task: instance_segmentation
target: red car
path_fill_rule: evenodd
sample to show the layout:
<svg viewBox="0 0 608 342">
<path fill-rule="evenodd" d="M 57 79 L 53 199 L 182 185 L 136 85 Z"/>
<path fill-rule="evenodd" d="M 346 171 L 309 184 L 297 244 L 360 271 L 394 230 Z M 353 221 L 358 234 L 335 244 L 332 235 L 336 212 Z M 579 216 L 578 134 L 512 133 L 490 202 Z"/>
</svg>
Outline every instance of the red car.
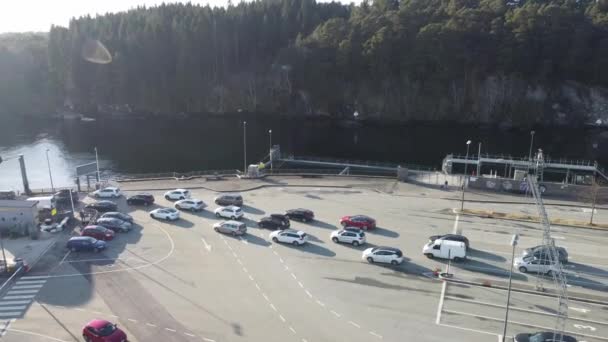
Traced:
<svg viewBox="0 0 608 342">
<path fill-rule="evenodd" d="M 85 341 L 90 342 L 127 342 L 127 336 L 122 330 L 117 327 L 117 325 L 105 320 L 95 319 L 86 324 L 86 325 L 83 329 L 83 337 Z"/>
<path fill-rule="evenodd" d="M 345 216 L 341 218 L 340 223 L 343 227 L 355 227 L 366 230 L 370 230 L 376 228 L 376 222 L 373 218 L 363 215 L 355 215 L 351 216 Z"/>
<path fill-rule="evenodd" d="M 113 231 L 102 226 L 96 225 L 89 225 L 84 228 L 81 232 L 81 236 L 89 236 L 94 238 L 98 240 L 103 240 L 108 241 L 113 239 L 115 234 L 114 231 Z"/>
</svg>

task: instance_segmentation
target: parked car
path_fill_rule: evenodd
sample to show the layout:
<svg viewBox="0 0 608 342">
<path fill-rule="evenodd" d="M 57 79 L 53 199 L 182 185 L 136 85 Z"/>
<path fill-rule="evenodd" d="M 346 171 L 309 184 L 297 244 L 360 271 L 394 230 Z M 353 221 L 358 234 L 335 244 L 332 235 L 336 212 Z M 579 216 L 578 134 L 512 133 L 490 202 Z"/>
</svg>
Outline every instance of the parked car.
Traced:
<svg viewBox="0 0 608 342">
<path fill-rule="evenodd" d="M 153 210 L 149 213 L 152 218 L 168 220 L 178 220 L 180 215 L 178 210 L 177 210 L 173 208 L 160 208 Z"/>
<path fill-rule="evenodd" d="M 121 196 L 121 192 L 119 188 L 115 187 L 107 187 L 95 191 L 93 192 L 93 196 L 97 198 L 117 198 Z"/>
<path fill-rule="evenodd" d="M 558 270 L 556 264 L 552 264 L 550 260 L 546 259 L 541 259 L 533 257 L 529 257 L 525 258 L 515 258 L 514 263 L 514 267 L 518 269 L 520 272 L 525 273 L 529 272 L 533 273 L 550 274 L 550 273 Z"/>
<path fill-rule="evenodd" d="M 72 200 L 74 203 L 78 201 L 79 197 L 78 196 L 78 192 L 74 190 L 68 189 L 63 189 L 61 190 L 60 190 L 54 194 L 56 204 L 57 203 L 66 204 L 70 204 Z M 70 194 L 71 192 L 71 196 L 70 198 Z"/>
<path fill-rule="evenodd" d="M 300 208 L 296 209 L 287 210 L 285 216 L 286 216 L 291 220 L 298 220 L 304 222 L 309 222 L 314 220 L 314 215 L 313 211 L 307 209 Z"/>
<path fill-rule="evenodd" d="M 340 223 L 343 227 L 355 227 L 360 228 L 366 230 L 370 230 L 376 228 L 376 222 L 373 218 L 363 215 L 354 215 L 352 216 L 345 216 L 341 218 Z"/>
<path fill-rule="evenodd" d="M 175 204 L 175 208 L 178 209 L 182 210 L 199 211 L 203 210 L 206 206 L 206 205 L 202 200 L 196 199 L 185 199 L 181 200 L 178 200 Z"/>
<path fill-rule="evenodd" d="M 164 193 L 164 198 L 167 200 L 181 200 L 186 199 L 191 197 L 190 191 L 185 189 L 173 189 L 175 190 L 171 190 Z"/>
<path fill-rule="evenodd" d="M 235 206 L 228 206 L 226 207 L 221 207 L 217 208 L 214 212 L 217 217 L 227 218 L 232 220 L 236 220 L 241 219 L 244 215 L 243 211 L 239 207 Z"/>
<path fill-rule="evenodd" d="M 399 249 L 391 247 L 379 246 L 380 247 L 369 248 L 363 251 L 362 255 L 362 259 L 366 260 L 370 263 L 378 262 L 381 263 L 389 263 L 393 265 L 397 265 L 403 263 L 403 253 Z"/>
<path fill-rule="evenodd" d="M 356 247 L 357 246 L 362 245 L 366 243 L 366 237 L 364 232 L 358 229 L 357 228 L 357 232 L 350 230 L 343 229 L 345 230 L 339 230 L 333 231 L 330 235 L 332 241 L 336 243 L 347 243 L 351 244 Z"/>
<path fill-rule="evenodd" d="M 436 258 L 448 259 L 456 261 L 461 261 L 466 259 L 466 244 L 461 241 L 457 241 L 438 239 L 433 240 L 424 245 L 423 248 L 422 253 L 429 258 Z"/>
<path fill-rule="evenodd" d="M 283 221 L 279 219 L 274 218 L 271 216 L 267 216 L 269 217 L 264 217 L 260 219 L 257 223 L 258 227 L 271 229 L 276 230 L 278 229 L 281 230 L 289 228 L 289 223 L 286 224 L 285 221 Z"/>
<path fill-rule="evenodd" d="M 279 230 L 272 232 L 269 236 L 273 242 L 277 243 L 279 242 L 292 244 L 296 246 L 305 244 L 307 242 L 308 238 L 307 234 L 302 231 L 298 231 L 291 229 L 284 230 Z"/>
<path fill-rule="evenodd" d="M 84 326 L 82 331 L 83 339 L 87 342 L 127 342 L 127 337 L 126 333 L 117 327 L 117 325 L 105 320 L 96 319 L 89 322 Z"/>
<path fill-rule="evenodd" d="M 87 236 L 92 237 L 98 240 L 108 241 L 113 239 L 115 232 L 103 226 L 97 225 L 90 225 L 83 228 L 81 232 L 81 236 Z"/>
<path fill-rule="evenodd" d="M 127 204 L 130 205 L 142 205 L 147 206 L 152 205 L 155 201 L 155 199 L 153 195 L 145 193 L 141 193 L 143 194 L 137 194 L 128 198 L 127 200 Z"/>
<path fill-rule="evenodd" d="M 118 212 L 106 212 L 99 217 L 102 218 L 114 218 L 131 223 L 133 223 L 133 217 L 130 215 L 124 213 Z"/>
<path fill-rule="evenodd" d="M 123 221 L 119 219 L 110 217 L 103 217 L 105 218 L 100 218 L 96 220 L 96 224 L 104 227 L 114 231 L 115 232 L 129 232 L 132 228 L 132 224 L 127 221 Z"/>
<path fill-rule="evenodd" d="M 433 242 L 436 240 L 441 240 L 456 241 L 465 243 L 467 249 L 469 249 L 469 242 L 468 238 L 462 235 L 454 234 L 444 234 L 442 235 L 434 235 L 429 237 L 429 242 Z"/>
<path fill-rule="evenodd" d="M 231 221 L 226 221 L 215 223 L 212 228 L 217 232 L 223 233 L 230 234 L 234 236 L 240 235 L 244 235 L 247 230 L 246 226 L 243 222 L 235 221 L 229 220 Z"/>
<path fill-rule="evenodd" d="M 99 201 L 92 203 L 88 204 L 84 207 L 87 209 L 93 209 L 103 213 L 104 212 L 116 211 L 117 210 L 117 206 L 114 202 L 106 200 L 101 200 L 103 201 Z"/>
<path fill-rule="evenodd" d="M 290 225 L 290 220 L 287 215 L 281 214 L 270 214 L 269 218 L 270 217 L 275 220 L 281 221 L 286 227 L 289 227 Z"/>
<path fill-rule="evenodd" d="M 241 207 L 243 204 L 243 199 L 241 195 L 237 194 L 221 194 L 214 199 L 214 201 L 217 205 L 224 206 L 236 206 Z"/>
<path fill-rule="evenodd" d="M 577 342 L 577 339 L 571 336 L 563 334 L 562 335 L 554 334 L 554 332 L 538 332 L 534 333 L 520 333 L 514 336 L 514 342 L 560 342 L 558 341 L 565 342 Z"/>
<path fill-rule="evenodd" d="M 73 237 L 69 239 L 65 247 L 73 252 L 84 251 L 90 251 L 99 252 L 107 247 L 105 241 L 98 240 L 92 237 L 84 236 L 76 236 L 78 237 Z"/>
<path fill-rule="evenodd" d="M 531 256 L 541 259 L 545 259 L 550 258 L 549 253 L 549 246 L 542 245 L 537 246 L 525 249 L 522 256 L 524 258 Z M 558 254 L 558 258 L 560 262 L 564 264 L 568 263 L 568 253 L 566 249 L 562 247 L 556 247 L 555 248 Z"/>
</svg>

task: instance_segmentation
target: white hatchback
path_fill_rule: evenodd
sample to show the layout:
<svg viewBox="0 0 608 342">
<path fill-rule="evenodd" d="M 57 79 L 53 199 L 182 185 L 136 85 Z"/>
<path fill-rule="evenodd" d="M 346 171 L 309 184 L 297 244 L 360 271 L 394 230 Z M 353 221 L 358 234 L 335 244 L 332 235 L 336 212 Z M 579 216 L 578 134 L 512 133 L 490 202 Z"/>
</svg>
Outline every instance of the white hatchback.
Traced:
<svg viewBox="0 0 608 342">
<path fill-rule="evenodd" d="M 278 230 L 271 233 L 269 235 L 273 242 L 277 243 L 279 242 L 292 244 L 296 246 L 305 244 L 307 242 L 308 238 L 307 234 L 302 231 L 298 231 L 291 229 L 284 230 Z"/>
<path fill-rule="evenodd" d="M 166 192 L 164 195 L 165 199 L 170 200 L 179 200 L 188 199 L 191 197 L 190 192 L 189 190 L 183 189 L 174 189 L 176 190 L 171 190 Z"/>
<path fill-rule="evenodd" d="M 175 220 L 179 219 L 180 214 L 179 211 L 173 208 L 160 208 L 153 210 L 149 213 L 152 218 L 168 220 Z"/>
<path fill-rule="evenodd" d="M 243 212 L 240 207 L 234 206 L 228 206 L 226 207 L 220 207 L 215 210 L 215 215 L 219 218 L 227 218 L 231 220 L 238 220 L 240 219 L 244 216 Z"/>
<path fill-rule="evenodd" d="M 100 189 L 93 192 L 93 196 L 97 198 L 117 198 L 121 196 L 121 192 L 119 188 L 115 187 L 105 187 L 107 188 Z"/>
<path fill-rule="evenodd" d="M 199 211 L 203 210 L 206 206 L 206 205 L 202 200 L 196 199 L 184 199 L 182 200 L 178 200 L 174 205 L 176 209 L 182 210 Z"/>
<path fill-rule="evenodd" d="M 362 254 L 362 259 L 366 260 L 370 263 L 378 262 L 383 263 L 389 263 L 393 265 L 397 265 L 403 263 L 403 253 L 399 249 L 391 247 L 387 247 L 379 246 L 380 247 L 370 248 L 366 249 Z"/>
</svg>

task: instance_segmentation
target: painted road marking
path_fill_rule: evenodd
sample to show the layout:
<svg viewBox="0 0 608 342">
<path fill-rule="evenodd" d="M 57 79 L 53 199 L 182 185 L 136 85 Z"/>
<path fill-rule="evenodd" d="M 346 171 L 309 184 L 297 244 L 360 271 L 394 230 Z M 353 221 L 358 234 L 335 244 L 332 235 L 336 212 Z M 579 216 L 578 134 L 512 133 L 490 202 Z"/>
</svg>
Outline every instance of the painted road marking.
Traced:
<svg viewBox="0 0 608 342">
<path fill-rule="evenodd" d="M 436 320 L 436 324 L 440 324 L 441 314 L 443 310 L 443 307 L 445 295 L 447 284 L 448 283 L 444 281 L 442 285 L 442 289 L 441 291 L 439 303 L 437 311 Z"/>
<path fill-rule="evenodd" d="M 569 309 L 573 310 L 578 312 L 587 313 L 592 310 L 581 308 L 573 307 L 569 307 Z"/>
<path fill-rule="evenodd" d="M 348 323 L 356 327 L 357 328 L 361 328 L 359 327 L 361 326 L 356 323 L 352 321 L 348 321 Z"/>
<path fill-rule="evenodd" d="M 335 315 L 337 318 L 341 317 L 341 315 L 335 311 L 331 310 L 331 313 Z"/>
<path fill-rule="evenodd" d="M 212 249 L 211 245 L 208 244 L 204 238 L 201 238 L 201 240 L 203 243 L 206 249 L 210 252 L 211 252 L 211 247 Z"/>
<path fill-rule="evenodd" d="M 4 299 L 32 299 L 37 295 L 19 295 L 15 296 L 6 296 L 2 298 Z"/>
<path fill-rule="evenodd" d="M 22 301 L 17 300 L 15 301 L 4 301 L 0 302 L 0 305 L 10 305 L 23 304 L 27 304 L 31 303 L 31 300 L 20 300 Z"/>
<path fill-rule="evenodd" d="M 284 324 L 286 321 L 286 320 L 283 316 L 279 314 L 279 317 Z"/>
<path fill-rule="evenodd" d="M 0 317 L 6 318 L 10 318 L 19 317 L 17 316 L 21 315 L 21 311 L 15 311 L 13 312 L 0 312 Z"/>
<path fill-rule="evenodd" d="M 48 275 L 46 276 L 24 276 L 20 278 L 26 280 L 35 279 L 48 279 L 49 276 Z"/>
<path fill-rule="evenodd" d="M 46 283 L 47 280 L 46 279 L 44 280 L 20 280 L 16 282 L 16 285 L 36 284 L 42 284 Z"/>
<path fill-rule="evenodd" d="M 175 329 L 165 328 L 165 330 L 173 332 L 177 332 L 176 331 Z"/>
<path fill-rule="evenodd" d="M 11 288 L 16 290 L 23 289 L 38 289 L 44 286 L 44 284 L 40 284 L 22 285 L 17 284 Z"/>
<path fill-rule="evenodd" d="M 275 306 L 271 303 L 270 306 L 276 313 L 278 311 Z"/>
<path fill-rule="evenodd" d="M 305 293 L 310 297 L 308 298 L 312 298 L 313 297 L 311 293 L 307 290 L 305 290 Z"/>
<path fill-rule="evenodd" d="M 34 294 L 39 292 L 39 290 L 37 289 L 35 290 L 10 290 L 8 293 L 7 291 L 7 295 L 20 294 Z"/>
<path fill-rule="evenodd" d="M 296 334 L 296 332 L 294 328 L 290 326 L 289 325 L 289 329 L 293 332 L 292 333 Z"/>
<path fill-rule="evenodd" d="M 457 213 L 456 215 L 453 228 L 453 234 L 459 234 L 458 232 L 458 228 L 459 216 Z"/>
<path fill-rule="evenodd" d="M 18 306 L 0 306 L 0 311 L 5 311 L 18 310 L 22 310 L 26 308 L 28 306 L 24 305 L 20 305 Z"/>
<path fill-rule="evenodd" d="M 373 331 L 369 331 L 369 333 L 373 336 L 378 338 L 381 339 L 383 338 L 382 335 L 380 335 L 376 333 Z"/>
</svg>

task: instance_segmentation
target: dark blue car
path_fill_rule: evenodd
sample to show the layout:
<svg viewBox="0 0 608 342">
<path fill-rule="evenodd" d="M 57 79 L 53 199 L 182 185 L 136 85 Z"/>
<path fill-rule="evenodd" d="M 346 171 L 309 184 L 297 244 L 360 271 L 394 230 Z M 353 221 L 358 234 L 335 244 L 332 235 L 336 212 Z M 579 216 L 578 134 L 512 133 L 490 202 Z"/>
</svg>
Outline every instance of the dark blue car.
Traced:
<svg viewBox="0 0 608 342">
<path fill-rule="evenodd" d="M 82 251 L 90 251 L 99 252 L 107 247 L 105 241 L 98 240 L 92 237 L 84 236 L 80 236 L 78 237 L 71 237 L 67 243 L 66 247 L 73 252 Z"/>
</svg>

